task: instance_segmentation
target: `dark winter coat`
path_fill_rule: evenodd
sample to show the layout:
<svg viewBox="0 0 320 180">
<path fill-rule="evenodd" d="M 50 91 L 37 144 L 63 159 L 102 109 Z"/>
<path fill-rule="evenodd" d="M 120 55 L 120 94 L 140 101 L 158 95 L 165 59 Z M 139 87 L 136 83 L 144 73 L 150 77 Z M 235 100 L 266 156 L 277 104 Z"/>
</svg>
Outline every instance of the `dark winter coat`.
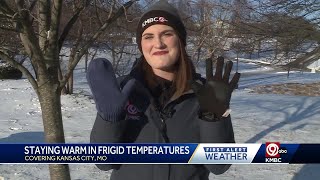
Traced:
<svg viewBox="0 0 320 180">
<path fill-rule="evenodd" d="M 214 122 L 204 120 L 199 117 L 199 105 L 196 97 L 192 90 L 175 99 L 171 99 L 162 107 L 155 103 L 155 99 L 147 89 L 141 72 L 138 68 L 134 68 L 129 75 L 118 79 L 121 87 L 132 77 L 142 84 L 136 88 L 130 96 L 129 102 L 127 106 L 127 113 L 125 119 L 114 122 L 105 121 L 98 113 L 90 137 L 91 143 L 184 143 L 234 143 L 234 134 L 230 116 Z M 220 174 L 224 173 L 231 165 L 177 165 L 173 164 L 169 165 L 165 164 L 157 165 L 100 165 L 96 166 L 102 170 L 107 170 L 114 169 L 111 176 L 111 180 L 204 180 L 208 179 L 209 173 Z"/>
</svg>

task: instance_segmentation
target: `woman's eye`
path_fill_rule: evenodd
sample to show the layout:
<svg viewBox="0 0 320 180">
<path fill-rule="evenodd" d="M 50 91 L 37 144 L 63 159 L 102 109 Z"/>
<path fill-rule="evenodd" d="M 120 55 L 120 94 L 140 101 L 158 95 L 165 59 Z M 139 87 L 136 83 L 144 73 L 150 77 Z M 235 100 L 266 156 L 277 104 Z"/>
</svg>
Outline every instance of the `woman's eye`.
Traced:
<svg viewBox="0 0 320 180">
<path fill-rule="evenodd" d="M 151 36 L 145 36 L 144 39 L 151 39 L 153 37 Z"/>
<path fill-rule="evenodd" d="M 168 36 L 172 36 L 174 34 L 170 33 L 166 33 L 163 35 Z"/>
</svg>

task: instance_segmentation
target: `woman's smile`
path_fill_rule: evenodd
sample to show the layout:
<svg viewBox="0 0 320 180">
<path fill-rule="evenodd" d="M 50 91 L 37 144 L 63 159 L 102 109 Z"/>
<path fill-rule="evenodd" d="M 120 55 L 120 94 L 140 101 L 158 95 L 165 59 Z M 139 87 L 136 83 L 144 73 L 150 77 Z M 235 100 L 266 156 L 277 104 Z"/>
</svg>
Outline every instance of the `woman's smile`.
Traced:
<svg viewBox="0 0 320 180">
<path fill-rule="evenodd" d="M 169 53 L 169 51 L 156 51 L 158 52 L 154 52 L 153 55 L 158 55 L 156 56 L 164 55 Z"/>
</svg>

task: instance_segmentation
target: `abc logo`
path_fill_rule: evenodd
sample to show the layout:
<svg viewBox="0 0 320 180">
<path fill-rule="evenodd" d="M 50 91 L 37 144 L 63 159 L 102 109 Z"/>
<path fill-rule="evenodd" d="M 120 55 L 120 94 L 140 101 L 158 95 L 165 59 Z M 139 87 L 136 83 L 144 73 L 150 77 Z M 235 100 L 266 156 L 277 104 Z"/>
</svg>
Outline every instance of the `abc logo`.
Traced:
<svg viewBox="0 0 320 180">
<path fill-rule="evenodd" d="M 280 154 L 285 154 L 287 153 L 287 149 L 285 148 L 280 148 L 280 143 L 278 142 L 267 142 L 266 145 L 266 157 L 279 158 L 280 156 Z"/>
<path fill-rule="evenodd" d="M 281 154 L 286 154 L 287 153 L 287 149 L 283 148 L 279 149 L 278 153 Z"/>
</svg>

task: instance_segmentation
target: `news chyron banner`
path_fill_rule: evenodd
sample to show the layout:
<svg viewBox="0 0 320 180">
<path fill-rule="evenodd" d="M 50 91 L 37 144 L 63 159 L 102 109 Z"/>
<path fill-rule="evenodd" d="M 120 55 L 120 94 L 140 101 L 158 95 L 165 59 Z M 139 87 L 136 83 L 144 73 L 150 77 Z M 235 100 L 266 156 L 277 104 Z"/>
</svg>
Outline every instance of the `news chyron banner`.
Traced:
<svg viewBox="0 0 320 180">
<path fill-rule="evenodd" d="M 293 164 L 300 163 L 320 163 L 320 144 L 282 144 L 278 142 L 268 142 L 264 144 L 235 144 L 231 143 L 223 144 L 211 144 L 207 143 L 193 144 L 195 143 L 187 144 L 121 144 L 0 144 L 0 164 L 91 164 L 238 164 L 273 163 Z"/>
</svg>

